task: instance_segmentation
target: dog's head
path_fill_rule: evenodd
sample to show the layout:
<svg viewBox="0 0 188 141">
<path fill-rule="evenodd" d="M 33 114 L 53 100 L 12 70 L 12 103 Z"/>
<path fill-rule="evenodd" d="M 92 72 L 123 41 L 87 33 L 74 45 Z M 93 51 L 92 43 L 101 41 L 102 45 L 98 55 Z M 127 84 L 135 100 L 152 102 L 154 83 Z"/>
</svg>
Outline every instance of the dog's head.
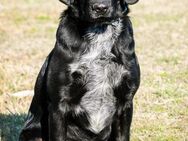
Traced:
<svg viewBox="0 0 188 141">
<path fill-rule="evenodd" d="M 62 2 L 67 5 L 68 5 L 69 12 L 71 12 L 71 16 L 72 16 L 79 19 L 91 22 L 100 21 L 105 19 L 106 20 L 114 19 L 119 17 L 124 16 L 128 13 L 128 5 L 134 4 L 138 2 L 138 0 L 59 0 Z"/>
</svg>

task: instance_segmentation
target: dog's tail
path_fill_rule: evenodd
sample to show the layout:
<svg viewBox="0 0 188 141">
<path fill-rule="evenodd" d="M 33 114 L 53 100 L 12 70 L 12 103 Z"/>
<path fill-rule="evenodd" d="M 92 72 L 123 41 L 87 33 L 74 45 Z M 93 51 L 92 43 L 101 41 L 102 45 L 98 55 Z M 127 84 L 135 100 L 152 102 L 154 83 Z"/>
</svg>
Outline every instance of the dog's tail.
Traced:
<svg viewBox="0 0 188 141">
<path fill-rule="evenodd" d="M 34 95 L 29 111 L 24 127 L 21 132 L 19 137 L 19 141 L 47 141 L 48 139 L 48 108 L 47 110 L 48 104 L 48 99 L 46 89 L 46 83 L 48 68 L 51 57 L 53 53 L 53 50 L 46 59 L 38 75 L 34 91 Z"/>
</svg>

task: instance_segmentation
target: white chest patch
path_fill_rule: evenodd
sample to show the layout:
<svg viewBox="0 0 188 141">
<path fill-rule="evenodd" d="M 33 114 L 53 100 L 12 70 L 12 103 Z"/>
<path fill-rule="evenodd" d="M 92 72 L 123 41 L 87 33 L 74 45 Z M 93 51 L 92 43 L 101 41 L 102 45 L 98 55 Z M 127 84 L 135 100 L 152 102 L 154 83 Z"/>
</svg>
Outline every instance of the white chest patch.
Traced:
<svg viewBox="0 0 188 141">
<path fill-rule="evenodd" d="M 81 57 L 78 61 L 70 65 L 71 72 L 80 71 L 83 76 L 83 80 L 88 91 L 86 93 L 82 98 L 80 104 L 85 110 L 89 116 L 90 127 L 88 127 L 92 132 L 97 133 L 103 130 L 106 126 L 112 124 L 113 116 L 116 110 L 115 103 L 116 105 L 116 100 L 113 94 L 113 88 L 120 83 L 122 76 L 127 72 L 124 67 L 116 63 L 111 60 L 114 56 L 111 52 L 111 50 L 115 41 L 118 37 L 122 30 L 122 25 L 121 21 L 115 21 L 112 25 L 108 25 L 105 30 L 106 31 L 101 31 L 97 29 L 93 28 L 88 30 L 87 38 L 91 41 L 90 42 L 86 51 Z"/>
</svg>

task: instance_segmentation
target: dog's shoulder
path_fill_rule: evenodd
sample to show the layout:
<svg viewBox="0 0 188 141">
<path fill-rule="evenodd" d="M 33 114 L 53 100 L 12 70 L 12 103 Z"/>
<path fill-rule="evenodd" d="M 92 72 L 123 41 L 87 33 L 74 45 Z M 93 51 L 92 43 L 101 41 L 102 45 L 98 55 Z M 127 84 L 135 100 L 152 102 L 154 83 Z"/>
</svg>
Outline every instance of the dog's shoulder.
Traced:
<svg viewBox="0 0 188 141">
<path fill-rule="evenodd" d="M 81 41 L 80 31 L 78 27 L 78 23 L 79 24 L 76 20 L 71 18 L 67 12 L 64 12 L 61 17 L 58 29 L 57 30 L 56 37 L 57 41 L 58 41 L 65 44 L 65 45 L 69 47 L 70 46 L 79 46 Z"/>
</svg>

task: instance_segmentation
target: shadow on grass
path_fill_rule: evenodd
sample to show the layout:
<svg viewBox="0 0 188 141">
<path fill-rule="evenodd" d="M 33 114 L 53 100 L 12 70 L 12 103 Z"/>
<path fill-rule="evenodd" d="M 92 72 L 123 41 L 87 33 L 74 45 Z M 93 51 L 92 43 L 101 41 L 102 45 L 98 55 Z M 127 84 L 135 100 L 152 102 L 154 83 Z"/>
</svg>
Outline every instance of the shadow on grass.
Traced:
<svg viewBox="0 0 188 141">
<path fill-rule="evenodd" d="M 18 141 L 18 137 L 21 129 L 22 129 L 26 116 L 25 114 L 21 114 L 21 115 L 16 114 L 8 115 L 0 114 L 0 141 Z"/>
</svg>

